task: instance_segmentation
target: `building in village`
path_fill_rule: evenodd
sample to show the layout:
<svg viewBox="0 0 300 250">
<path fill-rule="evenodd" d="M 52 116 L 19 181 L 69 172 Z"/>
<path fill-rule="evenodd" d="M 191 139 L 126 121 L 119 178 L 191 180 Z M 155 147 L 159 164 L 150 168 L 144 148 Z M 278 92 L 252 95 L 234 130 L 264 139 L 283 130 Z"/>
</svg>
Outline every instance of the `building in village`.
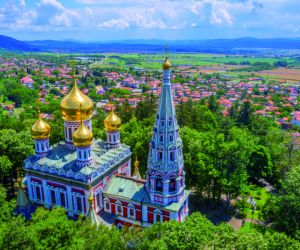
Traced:
<svg viewBox="0 0 300 250">
<path fill-rule="evenodd" d="M 91 118 L 93 111 L 93 102 L 81 92 L 77 85 L 75 76 L 73 87 L 69 94 L 65 96 L 61 102 L 61 111 L 64 122 L 65 141 L 53 145 L 49 145 L 50 127 L 40 116 L 32 127 L 32 137 L 35 142 L 35 154 L 26 159 L 24 167 L 26 175 L 24 183 L 30 202 L 47 207 L 60 206 L 64 207 L 71 218 L 83 214 L 89 216 L 96 222 L 113 223 L 119 227 L 132 225 L 147 226 L 153 223 L 171 220 L 183 221 L 188 214 L 188 201 L 189 191 L 185 190 L 185 178 L 181 139 L 179 135 L 179 129 L 176 118 L 170 81 L 170 73 L 171 65 L 167 56 L 163 66 L 163 84 L 155 123 L 153 129 L 153 134 L 150 142 L 146 180 L 141 179 L 138 169 L 138 160 L 134 162 L 135 170 L 131 176 L 131 154 L 130 147 L 121 143 L 120 132 L 121 120 L 112 110 L 104 121 L 105 128 L 107 137 L 105 141 L 93 138 Z"/>
</svg>

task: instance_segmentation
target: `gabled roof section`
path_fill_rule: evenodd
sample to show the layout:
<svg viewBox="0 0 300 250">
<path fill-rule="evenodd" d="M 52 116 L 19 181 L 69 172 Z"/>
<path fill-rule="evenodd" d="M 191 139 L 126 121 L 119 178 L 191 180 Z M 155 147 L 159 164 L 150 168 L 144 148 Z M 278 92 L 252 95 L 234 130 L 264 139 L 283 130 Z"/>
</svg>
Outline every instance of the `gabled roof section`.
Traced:
<svg viewBox="0 0 300 250">
<path fill-rule="evenodd" d="M 113 196 L 120 199 L 146 203 L 150 202 L 150 199 L 145 187 L 145 185 L 146 181 L 120 175 L 116 175 L 111 178 L 103 193 L 105 194 L 103 195 Z"/>
</svg>

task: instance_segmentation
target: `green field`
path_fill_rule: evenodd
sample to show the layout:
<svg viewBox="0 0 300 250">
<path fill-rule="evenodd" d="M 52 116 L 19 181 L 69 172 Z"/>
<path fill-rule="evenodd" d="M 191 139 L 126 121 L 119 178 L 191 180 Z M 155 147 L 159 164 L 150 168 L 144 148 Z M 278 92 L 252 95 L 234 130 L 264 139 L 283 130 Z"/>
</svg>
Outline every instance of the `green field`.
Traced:
<svg viewBox="0 0 300 250">
<path fill-rule="evenodd" d="M 238 65 L 248 63 L 252 64 L 255 63 L 267 63 L 272 64 L 279 60 L 283 60 L 288 62 L 290 64 L 300 65 L 300 63 L 293 58 L 286 57 L 282 58 L 266 57 L 257 57 L 237 56 L 233 55 L 211 54 L 174 53 L 169 55 L 171 61 L 173 66 L 190 66 L 207 67 L 222 66 L 226 64 L 234 64 Z M 105 58 L 91 65 L 91 67 L 107 67 L 111 66 L 123 68 L 130 67 L 134 67 L 143 69 L 148 70 L 153 70 L 160 69 L 162 63 L 165 57 L 165 54 L 105 54 Z"/>
</svg>

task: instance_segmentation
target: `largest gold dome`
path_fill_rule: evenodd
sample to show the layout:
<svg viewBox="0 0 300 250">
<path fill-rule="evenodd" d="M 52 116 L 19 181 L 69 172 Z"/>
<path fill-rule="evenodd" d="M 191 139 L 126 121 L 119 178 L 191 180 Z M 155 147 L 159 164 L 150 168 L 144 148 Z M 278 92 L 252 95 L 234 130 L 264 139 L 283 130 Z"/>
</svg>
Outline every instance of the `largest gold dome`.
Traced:
<svg viewBox="0 0 300 250">
<path fill-rule="evenodd" d="M 105 118 L 104 123 L 105 129 L 110 132 L 111 132 L 115 131 L 119 129 L 121 125 L 121 119 L 113 112 L 115 111 L 111 111 L 107 117 Z"/>
<path fill-rule="evenodd" d="M 93 138 L 93 134 L 91 130 L 90 130 L 85 126 L 83 122 L 82 122 L 78 129 L 74 132 L 73 136 L 73 140 L 76 147 L 86 147 L 92 145 Z"/>
<path fill-rule="evenodd" d="M 80 89 L 78 88 L 75 77 L 73 87 L 69 94 L 64 97 L 61 102 L 60 106 L 63 118 L 66 121 L 78 121 L 82 118 L 83 120 L 90 119 L 91 115 L 92 115 L 93 109 L 94 106 L 92 101 L 89 97 L 82 93 Z M 81 109 L 80 111 L 80 107 L 81 105 Z"/>
<path fill-rule="evenodd" d="M 51 128 L 49 124 L 47 123 L 39 116 L 38 120 L 37 120 L 31 128 L 32 139 L 33 138 L 35 140 L 40 140 L 48 138 L 50 136 Z"/>
</svg>

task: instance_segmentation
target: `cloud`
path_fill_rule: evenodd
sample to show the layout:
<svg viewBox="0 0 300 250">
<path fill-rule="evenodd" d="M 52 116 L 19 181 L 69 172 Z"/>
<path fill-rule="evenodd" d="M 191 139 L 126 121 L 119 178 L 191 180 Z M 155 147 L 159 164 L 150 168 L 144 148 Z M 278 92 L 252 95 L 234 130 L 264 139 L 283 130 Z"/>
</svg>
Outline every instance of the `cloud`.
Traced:
<svg viewBox="0 0 300 250">
<path fill-rule="evenodd" d="M 163 35 L 174 34 L 181 38 L 181 33 L 188 34 L 192 37 L 204 35 L 210 37 L 212 30 L 215 36 L 220 31 L 220 36 L 230 30 L 235 31 L 234 35 L 239 36 L 250 34 L 264 34 L 268 32 L 272 34 L 282 34 L 290 32 L 299 37 L 299 11 L 300 5 L 299 0 L 163 0 L 147 0 L 78 0 L 72 1 L 72 6 L 66 0 L 39 0 L 35 1 L 17 0 L 10 0 L 0 7 L 0 29 L 4 31 L 27 32 L 40 32 L 44 31 L 63 32 L 71 32 L 75 30 L 86 32 L 88 37 L 92 32 L 104 32 L 111 33 L 115 31 L 125 34 L 141 31 L 140 36 L 163 34 Z M 195 27 L 200 31 L 199 35 L 195 33 Z M 175 33 L 175 29 L 181 31 Z"/>
<path fill-rule="evenodd" d="M 130 26 L 128 22 L 125 20 L 120 18 L 118 19 L 113 19 L 106 21 L 103 22 L 97 25 L 98 28 L 114 28 L 121 29 L 128 28 Z"/>
</svg>

